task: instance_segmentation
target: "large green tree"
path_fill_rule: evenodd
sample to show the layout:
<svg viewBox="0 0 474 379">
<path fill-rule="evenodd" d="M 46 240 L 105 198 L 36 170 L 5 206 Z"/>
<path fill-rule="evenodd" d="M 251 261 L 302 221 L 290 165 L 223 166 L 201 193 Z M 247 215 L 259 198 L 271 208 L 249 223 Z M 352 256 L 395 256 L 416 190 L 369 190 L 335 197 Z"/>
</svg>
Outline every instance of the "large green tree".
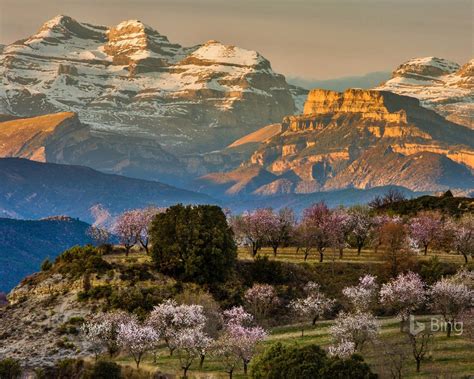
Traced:
<svg viewBox="0 0 474 379">
<path fill-rule="evenodd" d="M 152 246 L 152 258 L 158 270 L 179 279 L 204 284 L 209 284 L 225 280 L 236 260 L 237 251 L 232 230 L 227 223 L 226 218 L 220 207 L 211 205 L 185 206 L 178 204 L 167 209 L 167 211 L 156 215 L 152 223 L 150 234 Z"/>
</svg>

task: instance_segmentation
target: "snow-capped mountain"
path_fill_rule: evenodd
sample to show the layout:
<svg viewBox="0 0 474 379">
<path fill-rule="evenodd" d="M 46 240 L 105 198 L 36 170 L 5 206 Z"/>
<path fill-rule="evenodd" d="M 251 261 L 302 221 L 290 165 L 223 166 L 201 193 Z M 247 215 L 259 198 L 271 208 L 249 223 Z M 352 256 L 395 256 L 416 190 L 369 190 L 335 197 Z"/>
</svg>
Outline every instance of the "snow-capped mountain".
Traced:
<svg viewBox="0 0 474 379">
<path fill-rule="evenodd" d="M 187 48 L 171 42 L 166 37 L 139 21 L 125 21 L 113 27 L 98 26 L 79 22 L 67 16 L 57 16 L 43 25 L 36 34 L 0 49 L 0 112 L 22 116 L 32 116 L 63 111 L 74 112 L 98 134 L 111 133 L 115 135 L 148 137 L 158 141 L 166 149 L 174 153 L 205 152 L 221 148 L 236 139 L 267 124 L 275 122 L 296 110 L 293 94 L 297 100 L 303 95 L 299 89 L 288 85 L 285 78 L 272 70 L 269 61 L 256 52 L 214 41 Z"/>
<path fill-rule="evenodd" d="M 391 79 L 381 85 L 376 89 L 390 91 L 399 94 L 418 98 L 423 106 L 434 110 L 451 121 L 474 128 L 474 58 L 462 66 L 454 62 L 434 57 L 412 59 L 402 64 L 394 71 Z"/>
</svg>

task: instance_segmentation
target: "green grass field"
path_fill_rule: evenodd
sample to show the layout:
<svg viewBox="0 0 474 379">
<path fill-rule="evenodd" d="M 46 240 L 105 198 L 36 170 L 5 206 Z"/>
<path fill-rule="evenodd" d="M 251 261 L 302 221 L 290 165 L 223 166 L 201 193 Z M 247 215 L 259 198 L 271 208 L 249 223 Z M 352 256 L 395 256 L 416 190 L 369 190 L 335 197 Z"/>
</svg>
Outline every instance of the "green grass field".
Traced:
<svg viewBox="0 0 474 379">
<path fill-rule="evenodd" d="M 434 341 L 426 359 L 422 364 L 420 373 L 416 373 L 416 365 L 412 356 L 408 354 L 404 378 L 460 378 L 474 375 L 474 344 L 461 336 L 454 336 L 447 338 L 443 332 L 435 333 Z M 305 325 L 304 337 L 301 337 L 301 325 L 292 325 L 274 328 L 270 332 L 269 338 L 262 344 L 261 349 L 270 344 L 276 342 L 292 344 L 317 344 L 326 348 L 330 343 L 329 329 L 333 321 L 320 321 L 315 326 Z M 147 355 L 140 366 L 148 371 L 159 371 L 167 373 L 180 374 L 178 357 L 169 357 L 169 351 L 164 348 L 158 351 L 157 362 L 153 363 L 153 355 Z M 229 376 L 223 370 L 217 359 L 210 357 L 205 360 L 203 368 L 199 369 L 197 360 L 192 366 L 188 376 L 192 378 L 224 378 Z M 379 318 L 381 330 L 380 335 L 380 341 L 392 341 L 403 336 L 399 330 L 399 321 L 395 318 Z M 373 370 L 377 372 L 386 365 L 383 354 L 378 351 L 377 346 L 367 345 L 362 352 L 365 359 L 371 366 Z M 128 357 L 121 357 L 117 360 L 119 364 L 134 366 L 134 362 Z M 241 367 L 234 374 L 234 378 L 245 378 Z M 431 316 L 421 316 L 416 319 L 427 322 Z"/>
<path fill-rule="evenodd" d="M 454 336 L 447 338 L 443 332 L 435 333 L 433 344 L 422 365 L 420 373 L 416 373 L 415 361 L 410 351 L 406 362 L 406 369 L 403 378 L 460 378 L 474 375 L 474 344 L 462 336 Z M 260 350 L 266 346 L 277 341 L 290 344 L 316 344 L 326 348 L 330 343 L 329 329 L 333 322 L 329 320 L 318 322 L 316 326 L 305 325 L 305 333 L 301 338 L 301 324 L 276 327 L 269 330 L 269 338 L 260 346 Z M 152 355 L 147 355 L 142 362 L 141 367 L 148 371 L 158 371 L 175 374 L 179 377 L 181 371 L 178 358 L 170 356 L 168 350 L 162 347 L 157 353 L 157 360 L 154 364 Z M 218 360 L 210 356 L 206 360 L 202 369 L 198 368 L 198 361 L 195 361 L 187 375 L 192 378 L 224 378 L 228 376 L 220 365 Z M 376 264 L 382 262 L 381 252 L 376 253 L 371 249 L 365 249 L 358 257 L 356 249 L 345 249 L 342 262 Z M 387 367 L 386 357 L 380 351 L 380 345 L 367 345 L 362 352 L 365 359 L 371 366 L 374 371 L 380 373 Z M 380 341 L 388 341 L 392 342 L 404 336 L 399 330 L 399 321 L 395 318 L 380 318 Z M 304 262 L 302 253 L 296 254 L 296 248 L 287 248 L 281 249 L 275 258 L 271 249 L 265 247 L 259 254 L 268 258 L 295 263 L 300 263 Z M 441 262 L 463 264 L 463 258 L 458 255 L 435 252 L 431 252 L 426 256 L 417 256 L 421 260 L 428 260 L 436 254 Z M 123 256 L 113 255 L 106 257 L 109 262 L 127 260 L 137 262 L 144 262 L 149 261 L 149 257 L 142 253 L 133 252 L 128 259 Z M 325 255 L 325 261 L 321 264 L 329 264 L 333 262 L 341 262 L 338 252 L 328 250 Z M 253 259 L 247 249 L 239 249 L 238 255 L 240 260 L 248 260 Z M 320 264 L 318 252 L 311 252 L 307 262 L 311 264 Z M 134 366 L 133 360 L 129 357 L 119 357 L 117 360 L 120 364 Z M 234 374 L 234 378 L 245 378 L 241 367 Z M 428 321 L 431 316 L 418 316 L 419 321 Z"/>
</svg>

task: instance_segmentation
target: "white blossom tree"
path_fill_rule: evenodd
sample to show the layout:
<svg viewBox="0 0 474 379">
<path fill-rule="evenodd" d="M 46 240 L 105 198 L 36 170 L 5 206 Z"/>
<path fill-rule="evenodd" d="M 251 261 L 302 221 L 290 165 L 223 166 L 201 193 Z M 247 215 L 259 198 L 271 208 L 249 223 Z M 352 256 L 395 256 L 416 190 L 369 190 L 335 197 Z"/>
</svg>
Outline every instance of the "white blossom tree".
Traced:
<svg viewBox="0 0 474 379">
<path fill-rule="evenodd" d="M 341 359 L 345 359 L 351 357 L 355 352 L 355 343 L 351 341 L 346 340 L 342 340 L 337 343 L 337 344 L 329 346 L 328 351 L 328 355 L 333 357 L 337 357 Z"/>
<path fill-rule="evenodd" d="M 223 337 L 232 350 L 234 354 L 240 358 L 243 364 L 245 374 L 247 374 L 247 370 L 248 364 L 256 352 L 257 345 L 266 338 L 267 334 L 264 329 L 258 326 L 252 326 L 253 317 L 241 307 L 235 307 L 224 312 L 225 323 Z"/>
<path fill-rule="evenodd" d="M 325 294 L 321 292 L 319 284 L 312 282 L 308 282 L 305 287 L 306 297 L 293 300 L 290 302 L 289 306 L 296 316 L 310 319 L 314 326 L 317 320 L 332 309 L 335 303 L 335 300 L 328 298 Z M 304 325 L 302 325 L 301 336 L 304 336 Z"/>
<path fill-rule="evenodd" d="M 406 323 L 410 314 L 422 305 L 426 300 L 425 284 L 422 280 L 419 275 L 412 272 L 409 272 L 405 274 L 399 274 L 396 278 L 389 282 L 382 285 L 380 292 L 380 303 L 396 311 L 401 320 L 401 330 Z"/>
<path fill-rule="evenodd" d="M 456 252 L 464 257 L 465 263 L 468 263 L 468 257 L 474 255 L 474 217 L 471 213 L 463 216 L 455 226 L 453 230 L 453 247 Z"/>
<path fill-rule="evenodd" d="M 367 243 L 369 239 L 373 223 L 373 219 L 370 213 L 370 208 L 366 206 L 354 206 L 349 209 L 348 212 L 350 220 L 351 230 L 350 236 L 354 244 L 357 249 L 357 255 L 360 255 L 362 249 Z"/>
<path fill-rule="evenodd" d="M 255 284 L 245 292 L 244 297 L 246 305 L 251 314 L 258 320 L 261 321 L 279 304 L 279 300 L 274 287 L 270 285 L 266 284 Z"/>
<path fill-rule="evenodd" d="M 435 283 L 431 288 L 429 292 L 432 304 L 432 309 L 442 315 L 447 325 L 447 337 L 450 337 L 452 329 L 456 322 L 460 320 L 465 313 L 473 306 L 474 296 L 474 291 L 464 284 L 455 282 L 445 278 Z"/>
<path fill-rule="evenodd" d="M 178 305 L 176 301 L 172 300 L 168 300 L 157 306 L 155 306 L 147 320 L 147 324 L 156 330 L 165 343 L 172 355 L 177 346 L 177 339 L 180 338 L 182 330 L 197 329 L 203 329 L 206 323 L 206 318 L 204 314 L 203 307 L 200 305 L 186 305 L 184 304 Z"/>
<path fill-rule="evenodd" d="M 203 356 L 211 345 L 212 341 L 203 331 L 203 325 L 195 327 L 180 329 L 176 335 L 174 342 L 179 360 L 181 368 L 183 371 L 183 377 L 186 378 L 188 371 L 194 360 Z"/>
<path fill-rule="evenodd" d="M 118 339 L 120 346 L 132 356 L 136 364 L 138 369 L 142 358 L 145 353 L 155 348 L 159 340 L 159 335 L 152 327 L 140 324 L 136 318 L 133 318 L 128 321 L 119 325 L 118 334 Z"/>
<path fill-rule="evenodd" d="M 375 340 L 378 334 L 379 329 L 377 320 L 375 318 L 372 314 L 365 312 L 348 313 L 344 312 L 340 312 L 333 326 L 329 329 L 333 340 L 333 346 L 336 350 L 340 344 L 351 342 L 354 344 L 354 351 L 361 351 L 366 343 L 366 342 Z"/>
<path fill-rule="evenodd" d="M 105 348 L 111 357 L 119 351 L 118 330 L 120 325 L 129 321 L 131 317 L 128 313 L 120 311 L 119 312 L 101 313 L 92 317 L 82 325 L 81 330 L 86 340 L 90 342 L 93 350 L 96 356 L 101 353 Z"/>
<path fill-rule="evenodd" d="M 409 223 L 409 231 L 410 237 L 414 240 L 417 245 L 423 249 L 425 255 L 427 255 L 428 249 L 431 244 L 438 238 L 443 225 L 440 214 L 433 212 L 423 212 L 416 217 L 411 219 Z"/>
<path fill-rule="evenodd" d="M 351 305 L 352 309 L 357 312 L 366 312 L 370 311 L 376 298 L 377 294 L 378 286 L 376 282 L 376 277 L 370 275 L 366 275 L 358 279 L 360 283 L 356 286 L 347 287 L 343 289 L 342 293 L 348 300 Z"/>
</svg>

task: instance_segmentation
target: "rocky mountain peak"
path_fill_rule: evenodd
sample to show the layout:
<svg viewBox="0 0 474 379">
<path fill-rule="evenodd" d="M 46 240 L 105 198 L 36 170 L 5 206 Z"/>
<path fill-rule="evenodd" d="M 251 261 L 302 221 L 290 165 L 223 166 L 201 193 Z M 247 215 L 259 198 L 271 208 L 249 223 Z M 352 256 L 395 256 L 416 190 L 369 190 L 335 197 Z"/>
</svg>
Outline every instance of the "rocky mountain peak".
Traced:
<svg viewBox="0 0 474 379">
<path fill-rule="evenodd" d="M 381 85 L 376 89 L 393 92 L 399 94 L 418 98 L 423 106 L 434 110 L 449 120 L 469 127 L 474 128 L 472 115 L 474 111 L 474 63 L 472 59 L 461 67 L 459 64 L 445 59 L 435 57 L 413 58 L 402 64 L 394 71 L 391 79 Z"/>
<path fill-rule="evenodd" d="M 393 73 L 394 76 L 402 76 L 415 78 L 426 77 L 437 77 L 454 73 L 460 68 L 459 64 L 445 59 L 434 57 L 424 57 L 422 58 L 415 58 L 408 61 L 399 66 Z"/>
</svg>

